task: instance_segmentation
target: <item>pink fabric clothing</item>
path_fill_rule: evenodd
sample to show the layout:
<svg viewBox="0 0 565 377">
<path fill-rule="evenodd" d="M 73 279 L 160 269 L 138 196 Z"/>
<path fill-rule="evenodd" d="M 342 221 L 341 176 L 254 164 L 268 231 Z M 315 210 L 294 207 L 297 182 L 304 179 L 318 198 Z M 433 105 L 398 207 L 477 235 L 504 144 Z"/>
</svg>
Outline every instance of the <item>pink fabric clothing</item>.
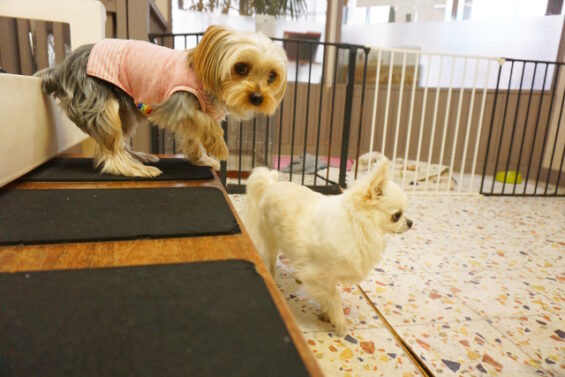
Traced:
<svg viewBox="0 0 565 377">
<path fill-rule="evenodd" d="M 132 97 L 139 109 L 143 105 L 149 106 L 160 104 L 170 97 L 175 91 L 186 91 L 196 96 L 200 104 L 201 110 L 215 119 L 220 119 L 224 115 L 215 108 L 209 100 L 200 81 L 187 63 L 187 52 L 170 49 L 147 42 L 131 40 L 105 39 L 95 44 L 91 51 L 87 66 L 87 74 L 102 79 L 115 85 L 123 90 Z"/>
</svg>

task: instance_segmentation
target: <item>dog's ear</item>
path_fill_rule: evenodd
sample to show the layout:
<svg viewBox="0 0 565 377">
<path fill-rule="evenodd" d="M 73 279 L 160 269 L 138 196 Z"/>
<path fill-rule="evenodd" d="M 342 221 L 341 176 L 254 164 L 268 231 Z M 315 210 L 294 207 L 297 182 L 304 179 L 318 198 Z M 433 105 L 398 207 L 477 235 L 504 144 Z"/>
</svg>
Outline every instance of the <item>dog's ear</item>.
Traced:
<svg viewBox="0 0 565 377">
<path fill-rule="evenodd" d="M 275 99 L 276 97 L 277 102 L 281 102 L 283 98 L 286 91 L 287 85 L 287 81 L 286 77 L 287 73 L 285 68 L 280 74 L 282 78 L 281 83 L 278 89 L 275 94 Z"/>
<path fill-rule="evenodd" d="M 196 47 L 189 52 L 189 62 L 194 70 L 203 82 L 206 89 L 212 91 L 215 96 L 220 92 L 220 81 L 229 73 L 230 69 L 225 63 L 227 59 L 226 56 L 229 53 L 228 42 L 229 37 L 233 31 L 223 26 L 217 25 L 212 25 L 207 28 L 201 40 Z"/>
<path fill-rule="evenodd" d="M 230 29 L 224 26 L 220 25 L 211 25 L 205 30 L 203 38 L 207 38 L 209 39 L 218 37 L 218 33 L 223 35 L 231 33 Z"/>
<path fill-rule="evenodd" d="M 389 170 L 389 162 L 387 158 L 382 158 L 377 164 L 375 168 L 372 176 L 370 180 L 369 189 L 369 194 L 373 199 L 377 199 L 383 195 L 384 188 L 388 182 Z"/>
</svg>

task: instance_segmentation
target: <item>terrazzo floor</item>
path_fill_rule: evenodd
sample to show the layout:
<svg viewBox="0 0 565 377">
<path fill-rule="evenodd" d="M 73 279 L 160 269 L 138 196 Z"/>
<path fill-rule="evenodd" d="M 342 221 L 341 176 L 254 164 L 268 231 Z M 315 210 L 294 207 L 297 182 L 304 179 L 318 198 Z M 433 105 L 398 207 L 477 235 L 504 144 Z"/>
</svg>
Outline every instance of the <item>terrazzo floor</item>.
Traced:
<svg viewBox="0 0 565 377">
<path fill-rule="evenodd" d="M 443 195 L 428 195 L 411 193 L 407 216 L 414 221 L 414 228 L 402 235 L 390 237 L 385 257 L 359 286 L 341 287 L 341 296 L 350 331 L 344 338 L 336 337 L 328 324 L 317 320 L 319 306 L 307 297 L 303 289 L 294 279 L 292 269 L 283 256 L 278 260 L 276 281 L 288 303 L 313 353 L 327 376 L 415 376 L 424 374 L 379 315 L 377 308 L 398 335 L 432 374 L 438 376 L 565 376 L 565 198 L 522 198 Z M 231 195 L 236 209 L 241 210 L 243 195 Z"/>
</svg>

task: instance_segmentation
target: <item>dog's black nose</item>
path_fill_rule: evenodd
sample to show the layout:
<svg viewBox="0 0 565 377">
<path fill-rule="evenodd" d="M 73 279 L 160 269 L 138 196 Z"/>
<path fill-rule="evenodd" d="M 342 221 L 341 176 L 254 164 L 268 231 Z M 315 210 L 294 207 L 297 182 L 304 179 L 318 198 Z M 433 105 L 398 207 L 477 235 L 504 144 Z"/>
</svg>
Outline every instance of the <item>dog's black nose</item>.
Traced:
<svg viewBox="0 0 565 377">
<path fill-rule="evenodd" d="M 411 220 L 407 219 L 407 227 L 410 229 L 412 227 L 413 223 Z"/>
<path fill-rule="evenodd" d="M 260 105 L 263 101 L 263 97 L 261 94 L 257 93 L 252 93 L 249 95 L 249 99 L 252 104 L 256 105 Z"/>
</svg>

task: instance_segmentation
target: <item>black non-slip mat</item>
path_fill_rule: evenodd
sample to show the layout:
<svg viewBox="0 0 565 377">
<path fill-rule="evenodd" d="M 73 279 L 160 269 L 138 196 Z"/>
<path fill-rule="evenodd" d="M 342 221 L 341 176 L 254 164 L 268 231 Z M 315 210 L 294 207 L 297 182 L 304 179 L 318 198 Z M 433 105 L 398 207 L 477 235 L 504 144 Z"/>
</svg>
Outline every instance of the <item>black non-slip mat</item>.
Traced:
<svg viewBox="0 0 565 377">
<path fill-rule="evenodd" d="M 0 274 L 0 376 L 214 376 L 292 376 L 299 377 L 308 375 L 278 311 L 263 281 L 252 264 L 242 261 L 222 261 L 172 265 Z"/>
<path fill-rule="evenodd" d="M 0 244 L 28 244 L 66 242 L 95 241 L 194 236 L 240 233 L 237 222 L 223 194 L 219 189 L 208 187 L 183 187 L 177 188 L 94 189 L 26 190 L 21 189 L 0 191 Z"/>
<path fill-rule="evenodd" d="M 161 159 L 156 163 L 147 163 L 147 165 L 158 167 L 163 173 L 159 176 L 154 178 L 125 177 L 106 174 L 100 174 L 99 170 L 94 168 L 93 159 L 89 158 L 61 158 L 52 159 L 20 178 L 19 182 L 67 182 L 88 181 L 93 182 L 118 181 L 153 181 L 188 180 L 204 180 L 213 179 L 213 175 L 210 168 L 205 166 L 195 166 L 186 160 L 179 158 L 167 158 Z"/>
</svg>

